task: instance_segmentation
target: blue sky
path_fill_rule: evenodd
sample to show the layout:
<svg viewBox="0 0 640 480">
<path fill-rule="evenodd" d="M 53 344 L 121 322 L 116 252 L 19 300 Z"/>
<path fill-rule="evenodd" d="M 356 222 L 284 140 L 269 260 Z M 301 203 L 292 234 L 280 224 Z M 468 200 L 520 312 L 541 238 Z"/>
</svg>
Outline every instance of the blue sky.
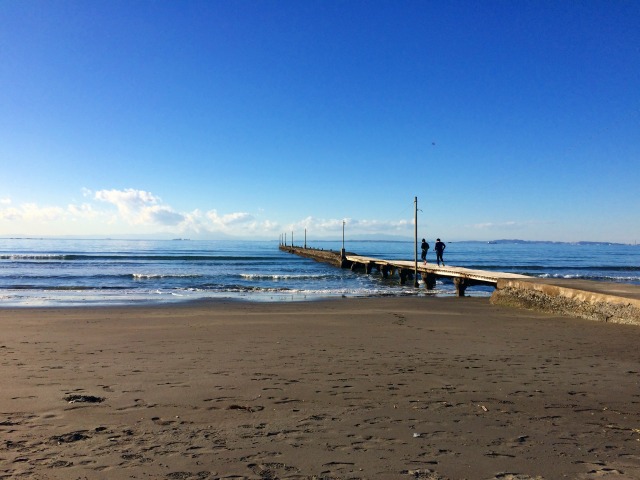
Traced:
<svg viewBox="0 0 640 480">
<path fill-rule="evenodd" d="M 0 1 L 0 235 L 164 235 L 197 238 L 239 237 L 277 239 L 284 232 L 308 230 L 309 238 L 340 238 L 345 219 L 347 235 L 413 235 L 413 198 L 418 196 L 420 237 L 454 240 L 516 238 L 532 240 L 637 242 L 640 237 L 640 2 L 634 1 L 201 1 Z"/>
</svg>

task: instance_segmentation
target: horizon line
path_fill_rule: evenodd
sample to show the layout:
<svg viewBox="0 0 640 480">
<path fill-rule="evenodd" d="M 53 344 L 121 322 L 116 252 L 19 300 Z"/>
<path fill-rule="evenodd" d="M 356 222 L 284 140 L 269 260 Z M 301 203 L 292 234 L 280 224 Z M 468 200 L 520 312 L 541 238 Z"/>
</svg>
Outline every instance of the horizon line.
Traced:
<svg viewBox="0 0 640 480">
<path fill-rule="evenodd" d="M 0 236 L 0 240 L 42 240 L 46 239 L 69 240 L 93 240 L 134 241 L 242 241 L 277 242 L 281 245 L 299 247 L 305 247 L 301 244 L 293 245 L 282 243 L 280 239 L 251 239 L 239 237 L 213 238 L 167 238 L 157 237 L 152 234 L 138 236 L 123 234 L 109 236 L 105 235 L 86 236 L 80 235 L 14 235 Z M 632 243 L 608 241 L 581 240 L 575 241 L 547 240 L 529 240 L 513 238 L 509 239 L 477 240 L 470 239 L 464 240 L 447 240 L 448 243 L 485 243 L 489 244 L 512 243 L 544 243 L 567 244 L 593 244 L 638 246 L 637 242 Z M 354 238 L 344 239 L 344 243 L 355 242 L 375 242 L 398 243 L 415 243 L 413 238 L 399 238 L 395 239 L 385 238 Z M 341 243 L 341 238 L 318 238 L 314 239 L 307 239 L 307 243 L 312 242 Z"/>
</svg>

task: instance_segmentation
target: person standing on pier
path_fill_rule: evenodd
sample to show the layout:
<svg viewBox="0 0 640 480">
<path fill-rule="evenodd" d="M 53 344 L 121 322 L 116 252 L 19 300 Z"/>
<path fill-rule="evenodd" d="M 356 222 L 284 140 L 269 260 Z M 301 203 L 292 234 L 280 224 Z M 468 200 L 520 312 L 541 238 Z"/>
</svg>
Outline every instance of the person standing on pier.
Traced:
<svg viewBox="0 0 640 480">
<path fill-rule="evenodd" d="M 437 262 L 439 267 L 440 265 L 441 260 L 442 262 L 442 266 L 446 266 L 445 265 L 443 258 L 443 253 L 446 247 L 446 246 L 440 239 L 438 237 L 435 245 L 435 249 L 437 256 Z"/>
<path fill-rule="evenodd" d="M 427 250 L 428 251 L 430 247 L 429 245 L 423 237 L 421 245 L 421 258 L 424 264 L 428 263 L 426 261 Z"/>
</svg>

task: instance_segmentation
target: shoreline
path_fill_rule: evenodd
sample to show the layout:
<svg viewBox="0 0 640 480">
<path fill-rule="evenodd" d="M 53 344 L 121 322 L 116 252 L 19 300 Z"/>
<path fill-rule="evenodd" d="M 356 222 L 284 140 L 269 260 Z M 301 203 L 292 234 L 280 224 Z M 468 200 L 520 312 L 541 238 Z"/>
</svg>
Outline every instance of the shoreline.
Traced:
<svg viewBox="0 0 640 480">
<path fill-rule="evenodd" d="M 302 302 L 193 301 L 187 304 L 83 307 L 0 308 L 0 373 L 4 380 L 0 400 L 0 478 L 27 476 L 52 479 L 159 478 L 205 479 L 224 478 L 384 478 L 481 479 L 640 478 L 640 457 L 637 453 L 640 418 L 640 354 L 637 349 L 640 333 L 636 326 L 600 323 L 492 305 L 488 298 L 385 297 L 379 298 L 344 298 Z"/>
<path fill-rule="evenodd" d="M 25 301 L 0 303 L 0 311 L 7 309 L 31 308 L 36 309 L 45 308 L 94 308 L 127 307 L 142 306 L 151 308 L 155 306 L 178 306 L 196 302 L 243 302 L 260 304 L 279 303 L 298 303 L 332 301 L 344 299 L 407 298 L 450 298 L 456 296 L 454 291 L 429 291 L 419 287 L 415 292 L 352 294 L 338 293 L 334 294 L 316 293 L 311 294 L 285 293 L 240 294 L 236 295 L 221 294 L 217 296 L 201 296 L 183 299 L 179 298 L 173 299 L 162 299 L 152 298 L 124 300 L 75 301 L 53 300 L 36 304 L 30 304 Z M 467 297 L 476 298 L 490 298 L 490 292 L 480 290 L 467 292 Z"/>
</svg>

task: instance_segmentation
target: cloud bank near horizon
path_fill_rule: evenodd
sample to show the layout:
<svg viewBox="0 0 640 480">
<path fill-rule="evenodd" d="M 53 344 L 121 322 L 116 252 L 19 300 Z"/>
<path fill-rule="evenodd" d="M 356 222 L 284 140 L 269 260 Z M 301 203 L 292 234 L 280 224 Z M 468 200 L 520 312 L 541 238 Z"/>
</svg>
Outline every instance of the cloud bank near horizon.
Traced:
<svg viewBox="0 0 640 480">
<path fill-rule="evenodd" d="M 404 219 L 389 221 L 348 218 L 328 219 L 309 217 L 289 223 L 263 218 L 263 213 L 237 212 L 221 213 L 215 208 L 206 210 L 196 209 L 186 212 L 176 210 L 152 192 L 132 188 L 122 189 L 106 189 L 94 191 L 84 188 L 81 193 L 86 200 L 81 203 L 70 203 L 65 206 L 47 205 L 43 206 L 33 202 L 14 205 L 9 197 L 0 198 L 0 233 L 9 234 L 52 235 L 110 235 L 161 234 L 186 235 L 207 238 L 222 236 L 261 238 L 274 238 L 285 232 L 299 232 L 306 229 L 318 237 L 335 237 L 342 233 L 343 221 L 347 224 L 351 235 L 381 234 L 407 236 L 413 233 L 413 219 Z"/>
</svg>

